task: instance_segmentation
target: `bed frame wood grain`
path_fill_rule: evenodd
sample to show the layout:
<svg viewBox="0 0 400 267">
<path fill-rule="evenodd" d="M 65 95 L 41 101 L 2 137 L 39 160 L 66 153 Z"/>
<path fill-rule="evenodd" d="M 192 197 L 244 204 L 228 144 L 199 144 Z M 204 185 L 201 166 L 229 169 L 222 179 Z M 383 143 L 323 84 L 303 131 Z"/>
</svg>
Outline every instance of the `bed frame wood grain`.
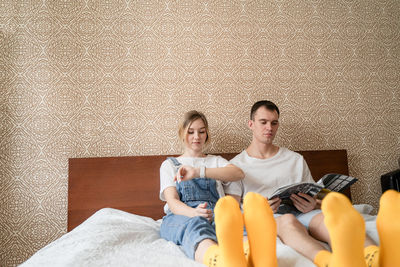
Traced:
<svg viewBox="0 0 400 267">
<path fill-rule="evenodd" d="M 163 202 L 159 200 L 159 169 L 161 164 L 169 155 L 157 155 L 155 156 L 137 156 L 115 157 L 81 158 L 69 158 L 68 210 L 68 231 L 70 231 L 100 209 L 107 207 L 114 208 L 136 214 L 150 217 L 154 219 L 160 219 L 163 215 Z M 314 179 L 317 180 L 327 173 L 335 173 L 348 174 L 348 167 L 347 154 L 346 150 L 322 150 L 318 151 L 296 151 L 303 155 L 308 164 Z M 224 153 L 220 155 L 229 160 L 237 153 Z M 347 190 L 346 195 L 350 196 L 350 190 Z"/>
</svg>

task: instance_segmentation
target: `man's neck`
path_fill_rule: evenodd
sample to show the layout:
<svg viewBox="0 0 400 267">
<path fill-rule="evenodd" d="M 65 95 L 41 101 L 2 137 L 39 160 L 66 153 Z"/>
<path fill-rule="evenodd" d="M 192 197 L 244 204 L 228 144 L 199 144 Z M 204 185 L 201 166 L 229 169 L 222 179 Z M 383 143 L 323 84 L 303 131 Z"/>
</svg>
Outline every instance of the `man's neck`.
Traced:
<svg viewBox="0 0 400 267">
<path fill-rule="evenodd" d="M 256 143 L 253 141 L 246 150 L 247 154 L 252 157 L 262 159 L 266 159 L 270 158 L 274 156 L 278 153 L 279 149 L 279 147 L 275 145 L 271 144 L 268 144 Z"/>
</svg>

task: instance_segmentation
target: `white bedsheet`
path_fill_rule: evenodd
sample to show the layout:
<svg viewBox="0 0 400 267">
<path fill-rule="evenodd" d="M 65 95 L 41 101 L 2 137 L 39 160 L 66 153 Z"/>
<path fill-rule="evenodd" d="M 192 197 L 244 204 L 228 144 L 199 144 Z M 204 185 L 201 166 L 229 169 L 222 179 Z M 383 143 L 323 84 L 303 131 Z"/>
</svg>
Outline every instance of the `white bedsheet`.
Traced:
<svg viewBox="0 0 400 267">
<path fill-rule="evenodd" d="M 20 266 L 24 267 L 35 266 L 119 266 L 180 267 L 199 267 L 204 265 L 187 258 L 178 246 L 159 237 L 159 231 L 161 220 L 155 221 L 150 218 L 136 215 L 110 208 L 105 208 L 97 212 L 76 228 L 41 249 Z M 278 263 L 280 267 L 302 267 L 315 266 L 310 261 L 282 243 L 277 238 L 277 251 Z M 378 238 L 375 225 L 375 216 L 365 215 L 367 231 L 376 241 Z M 359 210 L 365 212 L 365 207 L 361 206 Z"/>
</svg>

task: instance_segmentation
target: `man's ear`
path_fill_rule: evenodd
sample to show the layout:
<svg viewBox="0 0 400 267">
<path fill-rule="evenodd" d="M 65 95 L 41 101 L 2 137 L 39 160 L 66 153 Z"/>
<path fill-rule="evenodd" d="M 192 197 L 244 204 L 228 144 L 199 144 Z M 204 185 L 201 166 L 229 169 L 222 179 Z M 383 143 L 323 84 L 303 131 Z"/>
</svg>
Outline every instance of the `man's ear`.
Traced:
<svg viewBox="0 0 400 267">
<path fill-rule="evenodd" d="M 248 122 L 248 126 L 251 130 L 252 129 L 254 122 L 253 120 L 249 120 Z"/>
</svg>

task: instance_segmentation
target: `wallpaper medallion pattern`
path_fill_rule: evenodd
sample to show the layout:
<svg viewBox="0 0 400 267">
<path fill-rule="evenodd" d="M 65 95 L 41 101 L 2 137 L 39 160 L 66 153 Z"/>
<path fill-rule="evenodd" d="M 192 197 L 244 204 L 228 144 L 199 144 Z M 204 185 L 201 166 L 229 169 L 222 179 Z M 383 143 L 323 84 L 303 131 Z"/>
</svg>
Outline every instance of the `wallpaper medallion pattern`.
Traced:
<svg viewBox="0 0 400 267">
<path fill-rule="evenodd" d="M 152 1 L 132 0 L 101 1 L 97 0 L 68 1 L 26 0 L 0 0 L 0 266 L 15 266 L 29 258 L 33 253 L 66 232 L 67 206 L 67 159 L 73 157 L 166 154 L 181 152 L 176 135 L 178 120 L 185 111 L 193 109 L 203 110 L 210 120 L 212 142 L 208 152 L 239 152 L 249 143 L 250 133 L 246 126 L 250 106 L 259 99 L 272 99 L 282 110 L 280 133 L 276 143 L 297 150 L 330 149 L 347 149 L 351 175 L 360 178 L 352 190 L 355 202 L 372 204 L 377 212 L 380 193 L 380 175 L 397 168 L 400 148 L 400 0 L 307 0 L 234 1 L 156 0 Z"/>
</svg>

